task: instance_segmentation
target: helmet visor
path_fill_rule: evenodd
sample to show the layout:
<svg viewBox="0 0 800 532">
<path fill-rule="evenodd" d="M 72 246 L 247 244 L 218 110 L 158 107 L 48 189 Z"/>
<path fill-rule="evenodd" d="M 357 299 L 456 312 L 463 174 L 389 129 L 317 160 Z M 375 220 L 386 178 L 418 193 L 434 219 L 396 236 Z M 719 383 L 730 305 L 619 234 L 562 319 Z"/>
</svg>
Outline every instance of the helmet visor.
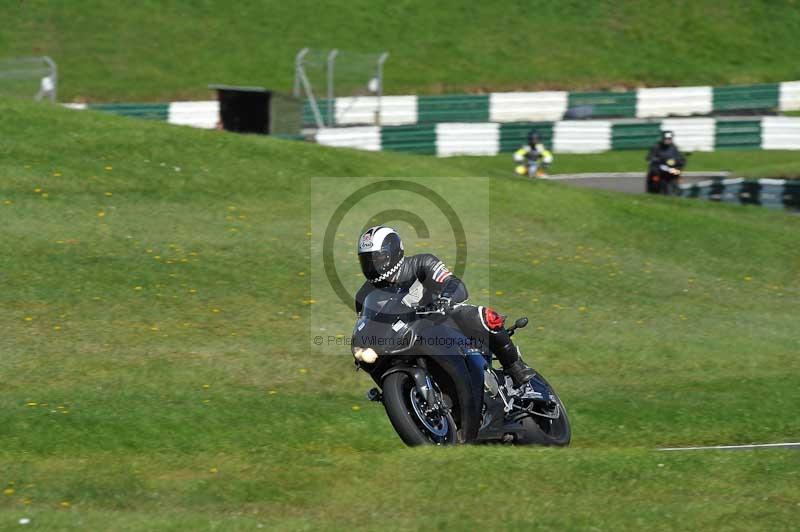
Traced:
<svg viewBox="0 0 800 532">
<path fill-rule="evenodd" d="M 387 251 L 377 251 L 373 252 L 358 254 L 362 272 L 367 279 L 371 280 L 376 278 L 389 269 L 391 261 L 391 254 Z"/>
</svg>

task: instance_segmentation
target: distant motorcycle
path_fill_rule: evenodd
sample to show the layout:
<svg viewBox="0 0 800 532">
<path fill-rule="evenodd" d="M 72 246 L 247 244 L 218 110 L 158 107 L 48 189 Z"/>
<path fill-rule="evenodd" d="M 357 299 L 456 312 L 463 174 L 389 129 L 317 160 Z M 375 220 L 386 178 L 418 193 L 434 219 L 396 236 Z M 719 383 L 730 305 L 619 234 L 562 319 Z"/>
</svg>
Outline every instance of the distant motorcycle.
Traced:
<svg viewBox="0 0 800 532">
<path fill-rule="evenodd" d="M 676 195 L 679 189 L 678 185 L 681 179 L 682 169 L 676 165 L 676 159 L 667 159 L 663 161 L 657 160 L 651 161 L 646 178 L 646 191 L 653 194 Z"/>
<path fill-rule="evenodd" d="M 492 366 L 492 356 L 486 345 L 477 345 L 460 331 L 448 317 L 448 312 L 408 306 L 402 300 L 409 292 L 399 289 L 395 291 L 374 290 L 364 301 L 364 311 L 357 321 L 352 339 L 352 348 L 356 366 L 367 371 L 380 389 L 372 388 L 367 395 L 370 400 L 382 402 L 394 429 L 408 446 L 428 444 L 443 445 L 487 442 L 565 446 L 571 441 L 571 428 L 563 403 L 548 382 L 536 373 L 544 393 L 538 393 L 529 385 L 515 390 L 510 377 Z M 508 331 L 510 335 L 528 324 L 527 318 L 519 318 Z"/>
</svg>

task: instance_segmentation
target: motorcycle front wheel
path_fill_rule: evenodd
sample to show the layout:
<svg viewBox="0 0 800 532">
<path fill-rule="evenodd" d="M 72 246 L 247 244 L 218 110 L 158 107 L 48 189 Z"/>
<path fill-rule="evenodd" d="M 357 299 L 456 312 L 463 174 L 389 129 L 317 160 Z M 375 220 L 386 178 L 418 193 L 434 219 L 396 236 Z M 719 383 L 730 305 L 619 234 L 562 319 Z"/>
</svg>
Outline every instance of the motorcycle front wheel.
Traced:
<svg viewBox="0 0 800 532">
<path fill-rule="evenodd" d="M 404 443 L 409 446 L 428 445 L 450 445 L 456 443 L 457 428 L 454 419 L 449 411 L 439 411 L 431 410 L 424 399 L 415 387 L 413 379 L 406 373 L 400 371 L 389 375 L 384 379 L 382 389 L 384 407 L 392 425 Z"/>
</svg>

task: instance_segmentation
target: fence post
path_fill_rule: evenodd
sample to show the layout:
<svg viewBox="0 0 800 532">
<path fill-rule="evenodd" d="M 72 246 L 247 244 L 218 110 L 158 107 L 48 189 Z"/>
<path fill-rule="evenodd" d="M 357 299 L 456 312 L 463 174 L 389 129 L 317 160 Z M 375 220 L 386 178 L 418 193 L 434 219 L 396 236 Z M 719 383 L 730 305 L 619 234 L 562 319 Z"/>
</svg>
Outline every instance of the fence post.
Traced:
<svg viewBox="0 0 800 532">
<path fill-rule="evenodd" d="M 302 49 L 296 54 L 295 61 L 295 74 L 293 91 L 293 95 L 296 99 L 300 97 L 301 84 L 300 77 L 300 72 L 302 68 L 302 64 L 304 56 L 308 53 L 309 49 L 307 47 Z"/>
<path fill-rule="evenodd" d="M 334 73 L 335 59 L 338 53 L 338 49 L 332 49 L 329 53 L 327 59 L 327 101 L 328 123 L 329 127 L 333 127 L 335 124 L 335 112 Z"/>
<path fill-rule="evenodd" d="M 383 52 L 380 56 L 377 63 L 377 71 L 376 76 L 378 84 L 377 91 L 378 98 L 377 107 L 376 125 L 381 126 L 383 83 L 383 65 L 389 56 L 389 52 Z"/>
<path fill-rule="evenodd" d="M 48 56 L 43 56 L 42 59 L 50 66 L 51 70 L 50 76 L 53 84 L 53 89 L 50 94 L 51 103 L 55 103 L 57 99 L 58 81 L 57 70 L 57 66 L 55 62 Z"/>
</svg>

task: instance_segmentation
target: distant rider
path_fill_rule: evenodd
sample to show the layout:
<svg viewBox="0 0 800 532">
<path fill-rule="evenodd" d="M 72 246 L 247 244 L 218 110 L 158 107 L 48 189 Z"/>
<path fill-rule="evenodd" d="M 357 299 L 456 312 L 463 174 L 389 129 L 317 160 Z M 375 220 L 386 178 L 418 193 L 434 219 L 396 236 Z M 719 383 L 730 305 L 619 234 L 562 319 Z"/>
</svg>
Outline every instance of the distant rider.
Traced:
<svg viewBox="0 0 800 532">
<path fill-rule="evenodd" d="M 528 142 L 517 150 L 513 156 L 514 160 L 517 164 L 515 170 L 517 174 L 530 177 L 546 177 L 546 172 L 553 160 L 553 156 L 551 152 L 547 150 L 541 140 L 539 133 L 535 130 L 531 130 L 528 135 Z"/>
<path fill-rule="evenodd" d="M 655 194 L 662 193 L 667 194 L 680 176 L 682 170 L 686 163 L 686 159 L 674 143 L 674 133 L 670 131 L 663 131 L 660 140 L 652 146 L 646 158 L 649 165 L 646 183 L 646 192 Z"/>
<path fill-rule="evenodd" d="M 474 338 L 484 338 L 488 335 L 488 347 L 497 357 L 506 372 L 512 379 L 515 387 L 522 387 L 535 376 L 536 372 L 524 362 L 504 326 L 505 317 L 488 307 L 467 304 L 468 293 L 464 283 L 459 279 L 433 254 L 420 254 L 404 257 L 404 247 L 399 235 L 392 227 L 374 226 L 361 235 L 358 245 L 358 255 L 362 272 L 367 280 L 358 292 L 355 299 L 355 308 L 358 315 L 362 313 L 364 300 L 372 290 L 398 287 L 409 291 L 403 301 L 409 307 L 428 306 L 438 310 L 447 310 L 463 333 Z M 535 380 L 530 385 L 539 386 Z M 542 392 L 534 387 L 535 392 Z"/>
</svg>

